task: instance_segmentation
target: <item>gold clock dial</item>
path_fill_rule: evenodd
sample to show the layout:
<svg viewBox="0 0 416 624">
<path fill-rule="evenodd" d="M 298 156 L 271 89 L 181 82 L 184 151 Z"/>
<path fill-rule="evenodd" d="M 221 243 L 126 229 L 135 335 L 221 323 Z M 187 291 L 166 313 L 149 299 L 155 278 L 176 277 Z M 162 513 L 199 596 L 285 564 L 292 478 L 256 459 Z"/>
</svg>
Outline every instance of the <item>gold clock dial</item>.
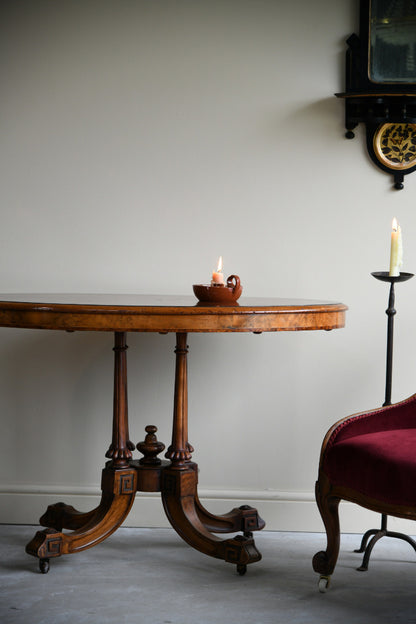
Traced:
<svg viewBox="0 0 416 624">
<path fill-rule="evenodd" d="M 410 168 L 416 166 L 416 124 L 398 123 L 387 123 L 381 125 L 376 132 L 374 136 L 374 151 L 379 161 L 384 165 L 391 169 L 398 170 L 405 170 Z"/>
</svg>

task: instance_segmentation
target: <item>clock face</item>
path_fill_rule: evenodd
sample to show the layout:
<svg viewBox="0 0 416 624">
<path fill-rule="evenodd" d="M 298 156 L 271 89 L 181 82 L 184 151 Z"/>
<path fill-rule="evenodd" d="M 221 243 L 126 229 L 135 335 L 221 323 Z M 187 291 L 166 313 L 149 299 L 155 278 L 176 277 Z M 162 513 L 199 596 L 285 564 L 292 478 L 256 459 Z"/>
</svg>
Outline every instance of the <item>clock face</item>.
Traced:
<svg viewBox="0 0 416 624">
<path fill-rule="evenodd" d="M 405 170 L 416 166 L 416 124 L 398 123 L 387 123 L 381 125 L 376 131 L 373 142 L 374 150 L 378 160 L 385 166 L 394 170 Z"/>
</svg>

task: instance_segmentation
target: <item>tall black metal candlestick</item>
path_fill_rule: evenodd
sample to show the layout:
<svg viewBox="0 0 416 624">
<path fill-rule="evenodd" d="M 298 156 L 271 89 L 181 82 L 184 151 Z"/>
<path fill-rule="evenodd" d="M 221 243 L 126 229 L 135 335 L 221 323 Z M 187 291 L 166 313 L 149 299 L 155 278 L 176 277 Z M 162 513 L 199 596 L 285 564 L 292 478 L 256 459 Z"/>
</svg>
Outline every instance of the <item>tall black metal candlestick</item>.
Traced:
<svg viewBox="0 0 416 624">
<path fill-rule="evenodd" d="M 391 405 L 392 376 L 393 360 L 393 347 L 394 317 L 396 313 L 395 304 L 395 294 L 394 287 L 395 283 L 406 281 L 413 277 L 413 273 L 401 273 L 397 276 L 390 276 L 388 272 L 374 272 L 370 274 L 377 279 L 390 283 L 390 288 L 388 306 L 386 313 L 388 318 L 387 327 L 386 375 L 385 390 L 385 399 L 383 406 Z M 355 552 L 364 554 L 362 563 L 358 570 L 363 571 L 367 570 L 371 553 L 374 546 L 378 540 L 385 536 L 401 539 L 409 543 L 416 550 L 416 542 L 408 536 L 401 533 L 389 531 L 387 529 L 387 514 L 381 514 L 381 529 L 371 529 L 365 532 L 362 539 L 360 547 Z M 367 546 L 368 539 L 372 534 L 373 536 Z"/>
</svg>

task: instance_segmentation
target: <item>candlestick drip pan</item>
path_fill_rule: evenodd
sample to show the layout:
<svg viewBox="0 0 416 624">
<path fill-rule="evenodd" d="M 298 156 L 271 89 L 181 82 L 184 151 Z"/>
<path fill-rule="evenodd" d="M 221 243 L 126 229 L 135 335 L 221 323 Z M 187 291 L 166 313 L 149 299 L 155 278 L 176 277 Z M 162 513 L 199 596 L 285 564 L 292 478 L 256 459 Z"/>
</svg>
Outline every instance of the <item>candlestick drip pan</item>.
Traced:
<svg viewBox="0 0 416 624">
<path fill-rule="evenodd" d="M 401 282 L 406 281 L 414 276 L 414 274 L 405 272 L 400 272 L 399 276 L 390 276 L 388 271 L 379 271 L 377 272 L 372 272 L 371 275 L 377 279 L 383 281 L 392 283 L 393 282 Z"/>
</svg>

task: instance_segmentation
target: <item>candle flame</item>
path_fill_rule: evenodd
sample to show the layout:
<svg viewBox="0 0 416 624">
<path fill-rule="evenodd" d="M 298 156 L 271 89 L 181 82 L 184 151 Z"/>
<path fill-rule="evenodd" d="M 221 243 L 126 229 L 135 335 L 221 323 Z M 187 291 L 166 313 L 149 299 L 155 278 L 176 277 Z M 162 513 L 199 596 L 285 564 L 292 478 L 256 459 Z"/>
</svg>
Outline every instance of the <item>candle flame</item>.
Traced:
<svg viewBox="0 0 416 624">
<path fill-rule="evenodd" d="M 218 272 L 222 272 L 223 266 L 223 260 L 221 255 L 218 260 L 217 271 Z"/>
<path fill-rule="evenodd" d="M 393 218 L 392 225 L 392 230 L 396 232 L 398 231 L 398 223 L 396 218 Z"/>
</svg>

